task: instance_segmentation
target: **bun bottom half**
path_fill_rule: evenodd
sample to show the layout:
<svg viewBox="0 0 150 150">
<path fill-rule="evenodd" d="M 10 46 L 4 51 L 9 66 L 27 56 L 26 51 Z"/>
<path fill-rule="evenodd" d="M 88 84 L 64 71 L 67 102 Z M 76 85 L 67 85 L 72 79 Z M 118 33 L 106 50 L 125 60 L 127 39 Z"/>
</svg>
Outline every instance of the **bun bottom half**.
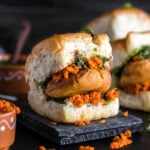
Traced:
<svg viewBox="0 0 150 150">
<path fill-rule="evenodd" d="M 121 106 L 132 109 L 145 111 L 146 112 L 150 112 L 150 91 L 144 93 L 140 95 L 131 95 L 124 92 L 120 90 L 119 89 L 120 97 L 119 95 L 120 106 Z"/>
<path fill-rule="evenodd" d="M 118 98 L 117 98 L 106 105 L 102 105 L 100 102 L 98 106 L 95 106 L 90 103 L 84 104 L 82 107 L 78 108 L 72 103 L 70 101 L 66 100 L 65 99 L 66 103 L 65 104 L 61 104 L 54 101 L 46 101 L 45 96 L 42 90 L 40 92 L 40 89 L 38 93 L 37 91 L 36 93 L 32 91 L 29 92 L 28 99 L 29 104 L 34 111 L 38 114 L 42 116 L 46 117 L 50 119 L 58 122 L 69 123 L 73 123 L 77 121 L 93 120 L 97 120 L 103 118 L 107 118 L 112 117 L 118 114 L 119 110 L 119 102 Z"/>
</svg>

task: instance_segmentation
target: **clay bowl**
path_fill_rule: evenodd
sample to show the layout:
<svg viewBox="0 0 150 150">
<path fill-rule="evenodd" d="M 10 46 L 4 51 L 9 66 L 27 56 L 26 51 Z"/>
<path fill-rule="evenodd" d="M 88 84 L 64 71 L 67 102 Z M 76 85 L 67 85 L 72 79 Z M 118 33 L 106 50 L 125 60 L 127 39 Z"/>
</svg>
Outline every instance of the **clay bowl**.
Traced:
<svg viewBox="0 0 150 150">
<path fill-rule="evenodd" d="M 28 90 L 28 86 L 25 81 L 25 73 L 24 66 L 26 58 L 26 56 L 24 55 L 20 55 L 19 58 L 19 63 L 17 64 L 13 64 L 9 62 L 11 58 L 11 55 L 9 54 L 1 54 L 0 57 L 0 93 L 3 94 L 7 94 L 19 97 L 26 97 Z"/>
<path fill-rule="evenodd" d="M 15 138 L 16 126 L 16 111 L 13 109 L 12 111 L 4 112 L 0 110 L 0 150 L 8 150 L 10 146 L 14 143 Z"/>
</svg>

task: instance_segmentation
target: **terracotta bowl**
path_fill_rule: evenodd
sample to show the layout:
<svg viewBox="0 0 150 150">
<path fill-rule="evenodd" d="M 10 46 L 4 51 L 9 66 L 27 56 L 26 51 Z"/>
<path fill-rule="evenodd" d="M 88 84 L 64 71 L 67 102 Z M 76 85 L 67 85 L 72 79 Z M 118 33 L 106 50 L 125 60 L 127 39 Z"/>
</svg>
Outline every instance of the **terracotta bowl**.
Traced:
<svg viewBox="0 0 150 150">
<path fill-rule="evenodd" d="M 25 77 L 24 72 L 25 74 L 24 65 L 25 64 L 22 64 L 0 63 L 0 93 L 3 94 L 7 94 L 19 97 L 26 97 L 28 90 L 28 86 L 25 81 Z M 8 62 L 11 57 L 11 55 L 7 54 L 3 54 L 1 55 L 0 56 L 0 62 Z M 25 61 L 26 57 L 27 56 L 22 55 L 18 58 L 22 61 Z"/>
<path fill-rule="evenodd" d="M 17 111 L 13 110 L 9 112 L 1 112 L 0 110 L 0 150 L 8 150 L 10 146 L 14 143 L 15 138 L 16 124 L 16 112 Z"/>
</svg>

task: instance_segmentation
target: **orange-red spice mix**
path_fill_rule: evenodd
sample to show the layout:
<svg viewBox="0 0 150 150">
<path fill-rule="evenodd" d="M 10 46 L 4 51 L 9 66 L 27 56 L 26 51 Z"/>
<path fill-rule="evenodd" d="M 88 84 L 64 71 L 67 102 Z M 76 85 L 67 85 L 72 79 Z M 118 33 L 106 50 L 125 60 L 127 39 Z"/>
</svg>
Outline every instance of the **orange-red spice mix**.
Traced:
<svg viewBox="0 0 150 150">
<path fill-rule="evenodd" d="M 101 93 L 99 92 L 90 92 L 89 94 L 85 94 L 79 95 L 80 94 L 74 95 L 68 98 L 68 100 L 72 102 L 75 106 L 79 108 L 80 106 L 81 108 L 84 104 L 88 103 L 91 103 L 96 106 L 98 106 L 99 103 L 103 103 L 101 104 L 105 105 L 108 103 L 101 97 Z M 119 93 L 117 89 L 115 89 L 117 88 L 113 89 L 107 92 L 106 94 L 106 98 L 110 100 L 113 100 L 119 96 Z"/>
<path fill-rule="evenodd" d="M 131 139 L 128 138 L 130 138 L 132 134 L 130 130 L 126 130 L 125 132 L 120 134 L 120 136 L 115 136 L 112 143 L 110 145 L 110 149 L 118 149 L 130 144 L 133 142 Z"/>
<path fill-rule="evenodd" d="M 42 146 L 39 146 L 38 150 L 46 150 L 46 147 L 41 145 Z"/>
<path fill-rule="evenodd" d="M 79 148 L 79 150 L 94 150 L 95 148 L 91 146 L 82 146 L 82 144 Z"/>
<path fill-rule="evenodd" d="M 90 120 L 87 120 L 83 121 L 76 121 L 74 124 L 77 126 L 84 126 L 90 124 L 91 121 Z"/>
<path fill-rule="evenodd" d="M 0 100 L 0 111 L 3 112 L 9 112 L 15 110 L 17 115 L 18 114 L 20 113 L 20 108 L 12 104 L 8 101 L 1 99 Z"/>
<path fill-rule="evenodd" d="M 115 97 L 116 99 L 119 95 L 119 93 L 117 89 L 115 88 L 111 90 L 106 93 L 106 98 L 109 100 L 115 100 Z"/>
<path fill-rule="evenodd" d="M 128 117 L 128 111 L 124 111 L 126 112 L 123 112 L 123 116 L 126 117 Z"/>
<path fill-rule="evenodd" d="M 101 119 L 99 123 L 101 124 L 105 124 L 106 122 L 105 118 L 104 120 L 103 118 L 102 121 Z"/>
</svg>

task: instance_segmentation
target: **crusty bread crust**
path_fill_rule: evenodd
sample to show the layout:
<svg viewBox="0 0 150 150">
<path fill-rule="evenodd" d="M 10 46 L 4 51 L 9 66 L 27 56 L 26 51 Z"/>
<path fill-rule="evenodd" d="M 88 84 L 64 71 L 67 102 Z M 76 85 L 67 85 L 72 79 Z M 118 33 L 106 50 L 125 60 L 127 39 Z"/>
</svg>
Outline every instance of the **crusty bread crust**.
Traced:
<svg viewBox="0 0 150 150">
<path fill-rule="evenodd" d="M 126 39 L 121 39 L 123 40 L 118 40 L 111 42 L 111 45 L 113 49 L 112 52 L 113 57 L 113 61 L 111 61 L 110 65 L 111 69 L 116 68 L 114 67 L 118 67 L 124 63 L 124 61 L 128 54 L 126 47 L 127 47 L 126 43 Z"/>
<path fill-rule="evenodd" d="M 132 31 L 145 31 L 150 30 L 150 15 L 144 11 L 140 9 L 136 8 L 132 8 L 128 9 L 124 8 L 118 8 L 120 9 L 116 9 L 106 14 L 102 15 L 99 17 L 98 17 L 87 24 L 86 27 L 93 29 L 97 34 L 100 33 L 105 33 L 109 36 L 111 41 L 112 41 L 125 38 L 128 33 Z"/>
</svg>

